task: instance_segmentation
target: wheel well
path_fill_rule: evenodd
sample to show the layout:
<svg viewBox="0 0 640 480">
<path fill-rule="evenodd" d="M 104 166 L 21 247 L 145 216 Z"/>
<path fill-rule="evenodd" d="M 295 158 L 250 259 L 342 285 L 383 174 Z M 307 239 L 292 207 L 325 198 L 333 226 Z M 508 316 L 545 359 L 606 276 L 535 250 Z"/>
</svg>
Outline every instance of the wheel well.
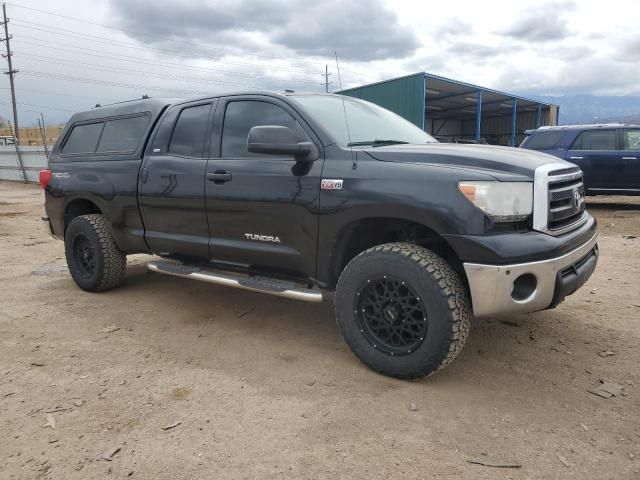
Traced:
<svg viewBox="0 0 640 480">
<path fill-rule="evenodd" d="M 94 203 L 89 200 L 83 199 L 76 199 L 71 202 L 66 206 L 64 216 L 64 225 L 65 233 L 68 226 L 74 218 L 82 215 L 91 214 L 100 214 L 102 213 L 98 207 Z"/>
<path fill-rule="evenodd" d="M 370 248 L 384 243 L 401 242 L 413 243 L 428 248 L 445 259 L 460 276 L 466 285 L 466 277 L 462 263 L 454 251 L 440 235 L 423 225 L 413 221 L 391 218 L 371 218 L 358 221 L 348 226 L 343 232 L 335 247 L 331 262 L 329 283 L 331 288 L 334 289 L 341 272 L 352 259 L 360 253 Z"/>
</svg>

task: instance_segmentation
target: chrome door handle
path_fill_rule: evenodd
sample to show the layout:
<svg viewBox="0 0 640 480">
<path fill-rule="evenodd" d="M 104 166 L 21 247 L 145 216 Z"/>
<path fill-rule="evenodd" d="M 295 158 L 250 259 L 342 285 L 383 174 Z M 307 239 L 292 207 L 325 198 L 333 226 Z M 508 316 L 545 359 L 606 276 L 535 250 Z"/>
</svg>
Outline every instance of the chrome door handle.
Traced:
<svg viewBox="0 0 640 480">
<path fill-rule="evenodd" d="M 580 160 L 584 158 L 581 156 L 570 156 L 570 159 L 573 160 Z"/>
<path fill-rule="evenodd" d="M 625 156 L 621 158 L 624 160 L 637 160 L 637 157 L 631 156 Z"/>
</svg>

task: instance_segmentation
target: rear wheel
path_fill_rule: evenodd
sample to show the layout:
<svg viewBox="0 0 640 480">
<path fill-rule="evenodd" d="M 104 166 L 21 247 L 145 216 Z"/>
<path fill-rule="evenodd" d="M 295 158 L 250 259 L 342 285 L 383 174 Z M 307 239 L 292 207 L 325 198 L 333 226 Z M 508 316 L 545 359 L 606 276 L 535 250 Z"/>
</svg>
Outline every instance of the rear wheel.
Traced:
<svg viewBox="0 0 640 480">
<path fill-rule="evenodd" d="M 102 215 L 96 214 L 77 216 L 70 223 L 65 233 L 65 253 L 70 274 L 78 286 L 84 290 L 94 292 L 107 290 L 119 285 L 125 276 L 126 266 L 126 256 L 117 246 L 114 241 L 110 225 Z"/>
<path fill-rule="evenodd" d="M 364 363 L 377 372 L 394 377 L 408 379 L 429 375 L 451 363 L 461 351 L 470 329 L 471 308 L 467 292 L 459 276 L 444 259 L 427 249 L 416 245 L 403 243 L 393 243 L 374 247 L 361 253 L 348 264 L 339 279 L 336 291 L 336 314 L 338 325 L 351 349 Z"/>
</svg>

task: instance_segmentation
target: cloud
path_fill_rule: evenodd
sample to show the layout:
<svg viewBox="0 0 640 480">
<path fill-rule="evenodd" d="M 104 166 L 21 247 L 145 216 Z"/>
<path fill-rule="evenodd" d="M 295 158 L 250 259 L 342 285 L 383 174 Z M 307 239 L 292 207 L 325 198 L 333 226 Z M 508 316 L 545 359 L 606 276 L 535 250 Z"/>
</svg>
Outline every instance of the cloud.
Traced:
<svg viewBox="0 0 640 480">
<path fill-rule="evenodd" d="M 513 48 L 507 45 L 490 45 L 485 43 L 462 40 L 460 41 L 455 41 L 448 45 L 446 52 L 448 55 L 452 55 L 464 57 L 480 58 L 485 60 L 499 55 L 509 53 Z"/>
<path fill-rule="evenodd" d="M 610 58 L 596 57 L 587 57 L 567 63 L 557 71 L 544 70 L 533 67 L 520 68 L 509 66 L 502 67 L 501 74 L 496 80 L 496 87 L 507 91 L 524 92 L 531 94 L 549 95 L 578 94 L 612 94 L 617 95 L 640 94 L 640 88 L 631 84 L 629 80 L 637 69 L 633 63 L 622 63 Z M 574 73 L 580 71 L 580 76 Z"/>
<path fill-rule="evenodd" d="M 542 42 L 556 40 L 560 40 L 570 37 L 571 33 L 568 28 L 568 21 L 565 14 L 575 9 L 576 4 L 572 1 L 566 2 L 553 2 L 533 7 L 522 12 L 515 22 L 508 27 L 497 32 L 500 35 L 509 37 L 524 41 L 535 41 Z"/>
<path fill-rule="evenodd" d="M 412 30 L 401 26 L 395 13 L 380 0 L 339 1 L 333 0 L 316 3 L 305 0 L 276 0 L 268 2 L 253 0 L 188 0 L 177 2 L 166 8 L 159 8 L 155 0 L 111 0 L 116 25 L 138 33 L 135 38 L 144 44 L 163 45 L 176 40 L 192 44 L 191 48 L 186 46 L 182 49 L 195 56 L 203 55 L 216 56 L 247 50 L 258 53 L 262 51 L 291 51 L 298 55 L 333 56 L 334 50 L 344 60 L 369 61 L 408 56 L 419 47 L 419 40 Z M 176 43 L 172 43 L 172 49 L 176 50 Z"/>
<path fill-rule="evenodd" d="M 440 39 L 445 39 L 453 37 L 457 37 L 462 34 L 467 35 L 473 34 L 474 30 L 471 24 L 456 17 L 444 19 L 442 24 L 434 30 L 434 37 Z"/>
</svg>

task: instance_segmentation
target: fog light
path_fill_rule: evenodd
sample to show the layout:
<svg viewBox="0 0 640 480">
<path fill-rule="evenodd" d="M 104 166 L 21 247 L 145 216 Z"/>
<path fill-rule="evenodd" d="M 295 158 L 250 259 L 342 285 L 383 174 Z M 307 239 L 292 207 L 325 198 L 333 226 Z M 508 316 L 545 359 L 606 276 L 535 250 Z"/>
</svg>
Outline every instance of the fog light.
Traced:
<svg viewBox="0 0 640 480">
<path fill-rule="evenodd" d="M 511 295 L 514 300 L 519 301 L 524 301 L 531 297 L 535 293 L 537 286 L 537 279 L 532 273 L 526 273 L 521 275 L 514 281 Z"/>
</svg>

